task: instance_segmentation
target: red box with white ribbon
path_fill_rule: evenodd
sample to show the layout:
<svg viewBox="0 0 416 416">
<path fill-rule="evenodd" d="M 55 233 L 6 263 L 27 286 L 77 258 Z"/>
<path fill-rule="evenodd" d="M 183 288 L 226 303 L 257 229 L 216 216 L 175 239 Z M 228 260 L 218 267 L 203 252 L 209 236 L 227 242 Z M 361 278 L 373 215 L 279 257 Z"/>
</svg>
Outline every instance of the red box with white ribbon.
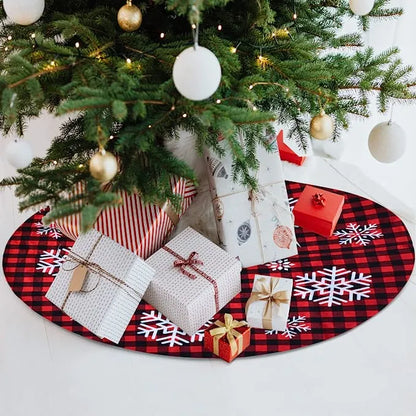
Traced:
<svg viewBox="0 0 416 416">
<path fill-rule="evenodd" d="M 294 207 L 293 212 L 295 219 L 295 224 L 301 227 L 306 231 L 310 231 L 325 237 L 330 237 L 333 232 L 341 214 L 345 198 L 341 195 L 308 185 L 306 185 Z"/>
</svg>

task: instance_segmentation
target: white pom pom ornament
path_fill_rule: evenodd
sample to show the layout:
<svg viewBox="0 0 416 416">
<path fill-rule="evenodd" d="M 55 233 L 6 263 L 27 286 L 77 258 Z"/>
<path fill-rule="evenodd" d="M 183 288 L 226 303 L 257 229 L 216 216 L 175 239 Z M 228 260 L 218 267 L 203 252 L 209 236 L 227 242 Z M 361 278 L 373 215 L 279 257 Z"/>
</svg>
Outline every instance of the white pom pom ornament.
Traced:
<svg viewBox="0 0 416 416">
<path fill-rule="evenodd" d="M 9 19 L 13 22 L 17 24 L 24 25 L 30 25 L 36 22 L 41 17 L 44 10 L 45 4 L 45 0 L 3 0 L 3 6 L 6 13 Z"/>
<path fill-rule="evenodd" d="M 21 169 L 26 167 L 32 162 L 33 158 L 33 154 L 32 149 L 29 143 L 23 140 L 16 140 L 9 143 L 6 148 L 6 159 L 11 165 L 17 169 Z"/>
<path fill-rule="evenodd" d="M 385 163 L 391 163 L 396 161 L 404 154 L 406 147 L 406 135 L 403 129 L 396 123 L 390 121 L 380 123 L 375 126 L 370 133 L 368 143 L 369 150 L 373 157 L 380 162 Z"/>
<path fill-rule="evenodd" d="M 356 15 L 360 16 L 364 16 L 370 13 L 374 6 L 374 0 L 349 0 L 349 5 L 352 12 Z"/>
<path fill-rule="evenodd" d="M 173 67 L 173 80 L 176 88 L 184 97 L 190 100 L 197 101 L 203 100 L 209 98 L 217 89 L 220 83 L 221 77 L 221 67 L 217 57 L 208 49 L 202 46 L 196 45 L 188 48 L 181 52 L 177 57 Z"/>
</svg>

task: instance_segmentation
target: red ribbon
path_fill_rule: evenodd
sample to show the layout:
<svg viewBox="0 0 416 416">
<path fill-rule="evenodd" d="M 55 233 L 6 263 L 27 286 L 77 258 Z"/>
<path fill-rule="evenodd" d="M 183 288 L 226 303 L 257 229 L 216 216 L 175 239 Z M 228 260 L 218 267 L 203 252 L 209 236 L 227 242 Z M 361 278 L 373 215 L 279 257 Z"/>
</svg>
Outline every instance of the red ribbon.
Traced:
<svg viewBox="0 0 416 416">
<path fill-rule="evenodd" d="M 168 247 L 164 245 L 163 249 L 178 259 L 174 263 L 174 267 L 180 267 L 182 273 L 187 276 L 194 280 L 194 279 L 198 277 L 188 272 L 184 269 L 186 266 L 189 267 L 212 284 L 214 291 L 216 311 L 219 311 L 219 294 L 217 282 L 203 271 L 196 267 L 196 264 L 203 265 L 203 263 L 200 259 L 195 259 L 195 256 L 198 255 L 196 252 L 192 252 L 188 257 L 188 259 L 186 259 L 181 256 Z"/>
<path fill-rule="evenodd" d="M 324 193 L 315 193 L 312 197 L 312 204 L 316 207 L 324 207 L 325 205 L 326 199 L 323 194 Z"/>
<path fill-rule="evenodd" d="M 203 262 L 197 258 L 198 254 L 198 253 L 194 251 L 189 255 L 188 259 L 179 259 L 174 261 L 174 267 L 179 267 L 182 273 L 183 274 L 192 279 L 196 279 L 198 277 L 194 274 L 193 274 L 186 270 L 185 266 L 199 265 L 203 265 Z"/>
</svg>

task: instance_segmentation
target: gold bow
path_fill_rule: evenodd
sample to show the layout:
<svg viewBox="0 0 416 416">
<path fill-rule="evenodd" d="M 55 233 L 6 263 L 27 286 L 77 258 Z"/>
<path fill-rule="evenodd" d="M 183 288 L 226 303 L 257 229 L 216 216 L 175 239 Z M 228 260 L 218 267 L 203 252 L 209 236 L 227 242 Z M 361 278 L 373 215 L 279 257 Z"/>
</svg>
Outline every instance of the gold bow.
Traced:
<svg viewBox="0 0 416 416">
<path fill-rule="evenodd" d="M 219 351 L 219 340 L 225 335 L 227 336 L 227 340 L 230 345 L 232 355 L 238 354 L 242 352 L 243 342 L 243 337 L 241 333 L 234 329 L 247 325 L 247 322 L 234 320 L 232 315 L 226 313 L 224 316 L 224 323 L 218 320 L 214 323 L 217 327 L 210 330 L 210 333 L 213 337 L 213 350 L 214 354 L 218 355 Z"/>
<path fill-rule="evenodd" d="M 276 291 L 280 278 L 270 278 L 268 285 L 267 280 L 263 278 L 260 279 L 257 279 L 251 295 L 246 304 L 246 316 L 248 312 L 249 307 L 253 302 L 261 301 L 265 302 L 265 308 L 263 312 L 262 324 L 264 329 L 272 329 L 272 315 L 273 305 L 280 308 L 280 304 L 288 304 L 290 300 L 287 295 L 287 291 Z"/>
</svg>

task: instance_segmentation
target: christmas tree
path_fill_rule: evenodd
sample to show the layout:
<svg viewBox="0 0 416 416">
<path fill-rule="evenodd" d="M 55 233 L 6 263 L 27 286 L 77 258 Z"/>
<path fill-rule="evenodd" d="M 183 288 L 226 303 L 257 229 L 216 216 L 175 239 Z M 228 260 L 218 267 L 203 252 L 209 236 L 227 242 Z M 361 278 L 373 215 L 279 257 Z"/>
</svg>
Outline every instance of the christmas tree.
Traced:
<svg viewBox="0 0 416 416">
<path fill-rule="evenodd" d="M 369 97 L 376 92 L 379 111 L 386 112 L 392 100 L 411 100 L 415 98 L 411 68 L 401 63 L 396 47 L 379 54 L 364 46 L 362 32 L 368 30 L 372 19 L 396 18 L 402 14 L 402 9 L 389 8 L 389 0 L 377 0 L 369 15 L 355 16 L 346 0 L 156 0 L 136 3 L 140 11 L 117 17 L 125 2 L 121 0 L 48 0 L 39 21 L 21 26 L 7 19 L 2 7 L 0 79 L 1 114 L 0 123 L 4 133 L 22 136 L 28 121 L 45 109 L 57 115 L 73 115 L 62 127 L 61 135 L 53 139 L 45 157 L 36 159 L 27 167 L 19 170 L 18 176 L 2 180 L 1 186 L 15 185 L 21 209 L 48 204 L 52 207 L 48 221 L 81 211 L 84 230 L 90 227 L 102 208 L 119 203 L 118 191 L 139 192 L 145 201 L 159 203 L 169 199 L 174 205 L 178 197 L 172 193 L 169 178 L 174 175 L 195 180 L 192 170 L 164 147 L 168 141 L 177 139 L 181 129 L 193 133 L 200 152 L 207 146 L 221 154 L 218 138 L 222 137 L 233 157 L 233 178 L 252 187 L 257 186 L 252 173 L 259 163 L 255 156 L 255 146 L 263 142 L 264 132 L 276 120 L 289 126 L 288 133 L 296 139 L 300 147 L 306 147 L 311 119 L 323 110 L 335 121 L 334 140 L 347 128 L 352 115 L 369 117 Z M 220 85 L 211 96 L 196 100 L 187 99 L 175 88 L 172 71 L 177 55 L 197 42 L 214 53 L 220 62 L 222 74 Z M 344 18 L 356 18 L 362 33 L 339 35 Z M 118 166 L 117 175 L 100 176 L 93 170 L 96 162 L 100 168 L 106 162 L 112 171 Z M 74 196 L 71 192 L 77 184 L 82 184 L 83 192 Z"/>
</svg>

